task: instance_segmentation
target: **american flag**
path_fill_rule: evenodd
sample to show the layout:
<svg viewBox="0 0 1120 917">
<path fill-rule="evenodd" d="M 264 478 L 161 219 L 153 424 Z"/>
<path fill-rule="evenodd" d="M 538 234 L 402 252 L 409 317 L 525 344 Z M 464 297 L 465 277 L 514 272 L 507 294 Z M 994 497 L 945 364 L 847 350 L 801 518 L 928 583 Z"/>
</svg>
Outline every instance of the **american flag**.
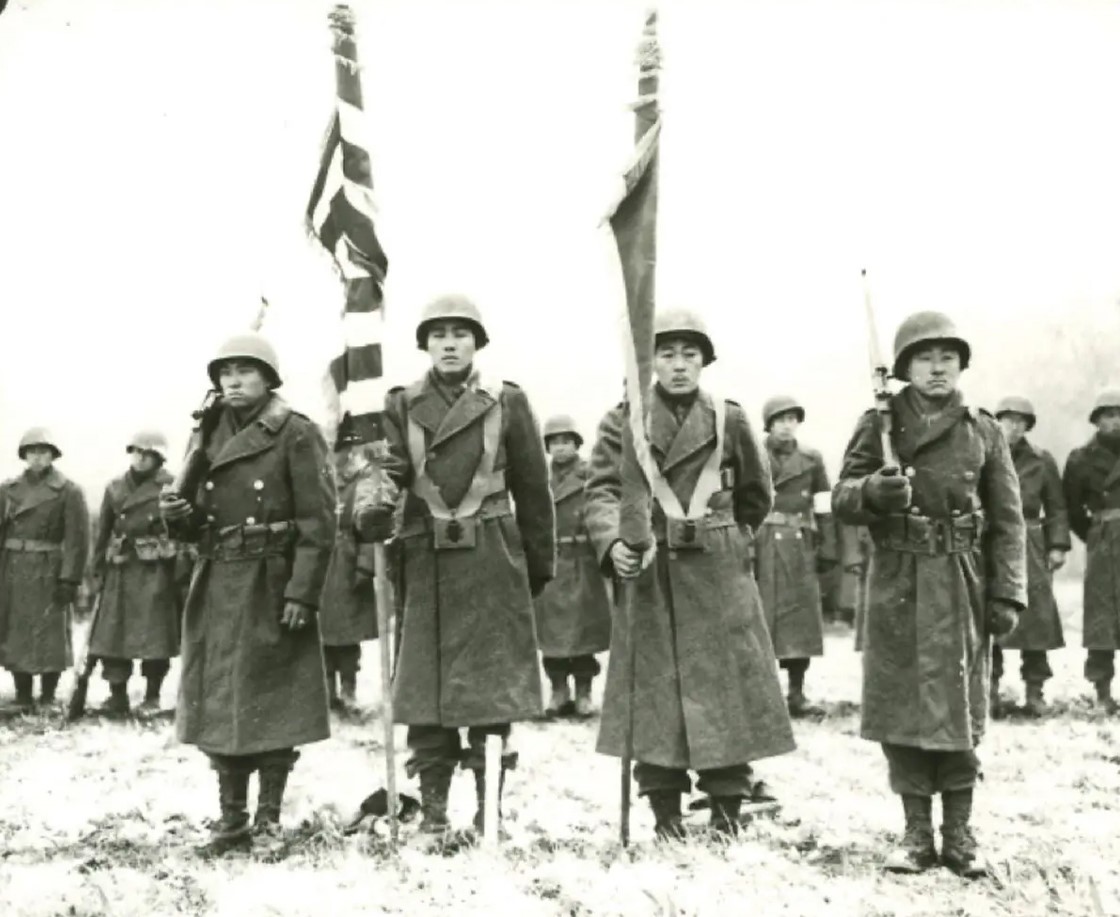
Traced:
<svg viewBox="0 0 1120 917">
<path fill-rule="evenodd" d="M 335 60 L 337 102 L 323 144 L 320 162 L 306 210 L 308 230 L 333 258 L 344 285 L 345 305 L 342 317 L 342 348 L 329 364 L 329 381 L 337 404 L 331 426 L 367 443 L 382 439 L 380 419 L 385 397 L 382 350 L 383 330 L 383 285 L 389 263 L 375 232 L 372 174 L 360 77 L 353 14 L 346 5 L 338 5 L 329 14 Z"/>
<path fill-rule="evenodd" d="M 638 52 L 638 97 L 633 106 L 636 115 L 635 146 L 631 159 L 622 175 L 618 193 L 607 215 L 618 248 L 626 293 L 627 306 L 623 340 L 626 369 L 626 387 L 630 423 L 624 432 L 621 475 L 623 488 L 620 509 L 620 538 L 632 547 L 650 546 L 650 485 L 653 479 L 653 466 L 649 448 L 647 422 L 652 375 L 654 336 L 657 202 L 658 194 L 658 153 L 661 125 L 658 98 L 660 51 L 657 35 L 657 13 L 648 13 Z"/>
</svg>

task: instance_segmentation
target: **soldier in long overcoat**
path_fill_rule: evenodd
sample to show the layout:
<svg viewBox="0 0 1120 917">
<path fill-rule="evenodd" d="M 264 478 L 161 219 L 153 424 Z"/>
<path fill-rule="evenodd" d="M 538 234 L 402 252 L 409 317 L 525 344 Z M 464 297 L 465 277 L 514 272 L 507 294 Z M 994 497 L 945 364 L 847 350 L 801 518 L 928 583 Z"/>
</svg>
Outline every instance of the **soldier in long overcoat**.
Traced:
<svg viewBox="0 0 1120 917">
<path fill-rule="evenodd" d="M 166 439 L 157 431 L 141 431 L 129 440 L 130 470 L 108 483 L 100 509 L 92 561 L 94 592 L 99 598 L 90 636 L 89 654 L 101 660 L 103 676 L 110 686 L 110 698 L 101 711 L 110 717 L 126 716 L 130 711 L 127 687 L 135 659 L 141 660 L 141 673 L 147 681 L 142 711 L 158 711 L 161 685 L 170 668 L 170 660 L 179 654 L 182 581 L 191 568 L 178 542 L 171 537 L 159 510 L 160 493 L 173 479 L 164 467 L 168 448 Z"/>
<path fill-rule="evenodd" d="M 356 710 L 356 682 L 361 660 L 361 642 L 377 639 L 377 611 L 373 584 L 374 562 L 370 545 L 359 545 L 354 527 L 354 503 L 359 481 L 371 473 L 370 447 L 355 439 L 351 430 L 343 428 L 336 444 L 336 479 L 338 487 L 337 531 L 323 590 L 319 615 L 331 706 L 346 712 Z"/>
<path fill-rule="evenodd" d="M 545 447 L 550 457 L 550 482 L 556 517 L 557 553 L 555 578 L 534 602 L 539 646 L 545 671 L 551 683 L 551 695 L 546 708 L 546 716 L 574 713 L 577 717 L 589 717 L 595 712 L 591 700 L 592 682 L 601 670 L 594 654 L 608 649 L 610 644 L 611 612 L 607 584 L 586 531 L 584 485 L 590 473 L 587 463 L 578 455 L 583 439 L 572 418 L 566 415 L 557 415 L 546 422 L 544 429 Z M 574 680 L 575 697 L 573 702 L 568 679 Z"/>
<path fill-rule="evenodd" d="M 891 789 L 902 797 L 906 821 L 905 838 L 886 864 L 890 870 L 920 871 L 938 862 L 931 822 L 931 796 L 940 792 L 943 810 L 941 862 L 963 875 L 979 875 L 985 868 L 970 827 L 973 791 L 980 768 L 975 750 L 984 733 L 988 712 L 989 636 L 1009 633 L 1027 600 L 1025 532 L 1018 483 L 1007 442 L 995 418 L 967 406 L 956 384 L 961 371 L 968 366 L 971 349 L 945 314 L 921 311 L 904 320 L 896 336 L 894 376 L 910 383 L 890 399 L 890 445 L 901 467 L 883 453 L 880 416 L 873 410 L 861 418 L 846 451 L 839 482 L 834 491 L 834 510 L 840 522 L 867 525 L 875 544 L 868 577 L 863 652 L 862 737 L 881 743 L 888 762 Z"/>
<path fill-rule="evenodd" d="M 797 433 L 806 416 L 803 405 L 788 395 L 771 397 L 763 407 L 763 419 L 774 492 L 773 506 L 758 531 L 755 543 L 758 584 L 775 654 L 789 678 L 787 702 L 792 717 L 823 715 L 823 709 L 806 701 L 803 682 L 812 657 L 823 655 L 823 619 L 818 574 L 837 565 L 837 540 L 831 512 L 831 487 L 821 453 L 798 442 Z"/>
<path fill-rule="evenodd" d="M 1097 432 L 1086 444 L 1073 450 L 1067 459 L 1063 475 L 1063 483 L 1071 529 L 1086 545 L 1087 552 L 1083 591 L 1083 645 L 1087 652 L 1084 675 L 1095 687 L 1098 704 L 1110 714 L 1117 712 L 1118 706 L 1112 695 L 1111 687 L 1115 672 L 1114 661 L 1115 651 L 1120 645 L 1120 589 L 1117 585 L 1120 568 L 1120 390 L 1106 390 L 1099 395 L 1089 415 L 1089 422 L 1097 427 Z"/>
<path fill-rule="evenodd" d="M 992 681 L 992 705 L 995 710 L 998 699 L 998 684 L 1003 672 L 1003 649 L 1019 649 L 1021 656 L 1021 674 L 1026 690 L 1025 712 L 1036 717 L 1046 713 L 1042 685 L 1053 675 L 1046 652 L 1064 646 L 1062 625 L 1053 589 L 1053 573 L 1064 565 L 1066 555 L 1071 546 L 1069 524 L 1061 478 L 1056 462 L 1050 453 L 1029 441 L 1026 435 L 1036 424 L 1035 408 L 1027 398 L 1008 395 L 997 404 L 996 415 L 1008 441 L 1020 485 L 1020 491 L 1027 531 L 1027 564 L 1028 602 L 1013 633 L 993 644 Z"/>
<path fill-rule="evenodd" d="M 206 752 L 218 774 L 221 815 L 206 851 L 218 853 L 251 843 L 246 806 L 249 777 L 259 771 L 259 789 L 255 828 L 265 846 L 274 846 L 279 836 L 279 817 L 288 775 L 299 756 L 294 747 L 329 738 L 326 680 L 316 614 L 334 539 L 335 491 L 325 441 L 312 421 L 292 409 L 274 390 L 282 384 L 276 354 L 269 341 L 255 333 L 227 339 L 209 365 L 209 376 L 223 398 L 216 426 L 205 445 L 208 468 L 202 485 L 188 497 L 168 494 L 160 509 L 181 538 L 198 543 L 198 555 L 183 617 L 182 670 L 177 713 L 177 738 Z"/>
<path fill-rule="evenodd" d="M 41 703 L 53 704 L 61 672 L 72 664 L 70 621 L 72 607 L 86 567 L 89 544 L 89 518 L 85 499 L 78 485 L 67 479 L 53 464 L 62 454 L 53 436 L 43 428 L 32 428 L 25 433 L 18 446 L 18 457 L 27 464 L 23 474 L 0 484 L 0 663 L 13 674 L 18 708 L 30 709 L 33 704 L 33 675 L 40 675 Z"/>
<path fill-rule="evenodd" d="M 606 689 L 597 749 L 605 755 L 625 756 L 627 731 L 632 727 L 634 774 L 640 794 L 649 798 L 659 838 L 682 838 L 681 796 L 691 789 L 689 770 L 698 772 L 698 788 L 710 797 L 712 829 L 729 834 L 736 832 L 742 799 L 752 795 L 750 762 L 792 751 L 795 746 L 757 588 L 746 567 L 743 529 L 760 525 L 771 505 L 771 485 L 766 459 L 740 406 L 699 388 L 701 370 L 715 359 L 713 344 L 700 318 L 689 311 L 662 311 L 655 319 L 655 387 L 649 417 L 650 449 L 656 468 L 652 522 L 657 544 L 651 561 L 620 538 L 622 437 L 630 406 L 624 403 L 609 411 L 600 424 L 586 487 L 587 525 L 604 571 L 628 582 L 615 609 Z"/>
<path fill-rule="evenodd" d="M 386 399 L 385 428 L 389 454 L 381 466 L 404 495 L 397 524 L 393 523 L 396 504 L 377 487 L 359 488 L 354 515 L 362 540 L 384 540 L 396 531 L 397 571 L 396 594 L 402 625 L 394 683 L 394 721 L 408 725 L 409 775 L 419 777 L 422 800 L 422 839 L 442 843 L 448 834 L 447 797 L 456 764 L 473 772 L 478 806 L 473 827 L 484 831 L 485 743 L 490 734 L 503 738 L 499 797 L 506 773 L 516 767 L 517 755 L 510 744 L 511 724 L 542 715 L 541 681 L 532 601 L 554 575 L 554 515 L 546 460 L 537 423 L 525 393 L 514 383 L 488 380 L 474 367 L 474 354 L 490 340 L 477 306 L 463 295 L 447 295 L 428 303 L 417 326 L 417 346 L 431 356 L 432 369 L 412 385 L 391 390 Z M 462 748 L 459 729 L 467 727 L 467 748 Z"/>
</svg>

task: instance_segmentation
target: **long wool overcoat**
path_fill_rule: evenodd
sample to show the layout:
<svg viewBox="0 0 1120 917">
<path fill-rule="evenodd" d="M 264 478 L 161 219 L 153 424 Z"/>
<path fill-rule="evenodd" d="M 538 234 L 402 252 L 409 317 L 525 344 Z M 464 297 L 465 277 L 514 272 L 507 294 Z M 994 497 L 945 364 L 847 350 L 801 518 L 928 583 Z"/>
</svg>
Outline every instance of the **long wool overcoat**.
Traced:
<svg viewBox="0 0 1120 917">
<path fill-rule="evenodd" d="M 1071 529 L 1086 545 L 1087 553 L 1083 587 L 1083 645 L 1086 649 L 1109 650 L 1120 649 L 1120 455 L 1114 452 L 1095 435 L 1087 444 L 1071 451 L 1064 470 L 1063 483 Z"/>
<path fill-rule="evenodd" d="M 110 482 L 106 489 L 100 511 L 92 562 L 95 574 L 101 583 L 100 601 L 90 638 L 90 652 L 93 656 L 126 659 L 169 659 L 179 654 L 181 602 L 178 580 L 187 562 L 174 541 L 169 538 L 159 513 L 159 495 L 162 487 L 172 481 L 172 476 L 161 467 L 151 478 L 140 481 L 130 472 Z"/>
<path fill-rule="evenodd" d="M 633 759 L 671 768 L 709 769 L 740 764 L 789 752 L 795 744 L 756 585 L 743 563 L 746 550 L 740 526 L 757 526 L 771 507 L 771 484 L 766 459 L 740 406 L 727 401 L 720 468 L 723 487 L 708 500 L 713 516 L 730 519 L 729 525 L 704 531 L 705 549 L 671 552 L 660 542 L 653 562 L 619 594 L 627 598 L 615 607 L 609 666 L 597 749 L 606 755 L 623 756 L 630 706 L 628 694 L 628 616 L 633 628 L 634 652 Z M 653 458 L 684 509 L 688 508 L 702 470 L 716 447 L 716 414 L 712 397 L 701 390 L 682 424 L 657 393 L 653 399 L 649 423 Z M 591 476 L 586 485 L 588 527 L 604 569 L 610 569 L 609 550 L 619 536 L 621 439 L 629 408 L 620 404 L 603 418 L 591 459 Z M 666 520 L 655 500 L 653 519 L 655 531 L 664 538 Z"/>
<path fill-rule="evenodd" d="M 913 488 L 910 513 L 886 516 L 876 513 L 864 499 L 864 486 L 869 476 L 884 465 L 878 418 L 873 410 L 862 417 L 847 448 L 832 504 L 840 522 L 868 526 L 875 545 L 868 574 L 863 643 L 862 736 L 873 741 L 945 751 L 970 750 L 981 740 L 988 716 L 990 645 L 986 627 L 986 602 L 998 598 L 1023 608 L 1026 598 L 1025 532 L 1018 483 L 1008 446 L 998 423 L 988 413 L 965 407 L 958 392 L 935 420 L 929 421 L 918 410 L 909 385 L 892 398 L 892 443 Z M 920 538 L 927 518 L 944 531 L 956 521 L 956 553 L 928 549 Z M 973 524 L 976 512 L 983 513 L 983 536 L 975 542 L 963 528 Z"/>
<path fill-rule="evenodd" d="M 0 663 L 11 671 L 29 673 L 60 672 L 72 665 L 69 606 L 61 608 L 53 602 L 53 592 L 59 580 L 79 585 L 86 567 L 89 544 L 89 521 L 86 503 L 80 488 L 53 467 L 39 479 L 27 472 L 0 485 L 0 584 Z M 2 546 L 13 540 L 53 544 L 57 548 L 49 551 L 21 550 Z"/>
<path fill-rule="evenodd" d="M 365 546 L 358 546 L 354 529 L 354 503 L 360 475 L 339 479 L 338 528 L 322 594 L 319 619 L 323 644 L 327 646 L 348 646 L 377 638 L 377 611 L 372 578 L 373 564 L 372 557 L 366 558 Z"/>
<path fill-rule="evenodd" d="M 603 575 L 593 546 L 589 541 L 585 521 L 584 483 L 591 474 L 587 463 L 578 459 L 564 466 L 552 465 L 550 475 L 556 518 L 557 548 L 556 577 L 534 602 L 539 648 L 544 657 L 568 657 L 598 653 L 610 647 L 611 611 L 607 580 Z"/>
<path fill-rule="evenodd" d="M 541 685 L 530 581 L 545 583 L 555 574 L 554 511 L 548 484 L 548 469 L 537 423 L 525 393 L 511 382 L 487 384 L 473 371 L 461 392 L 453 393 L 428 373 L 413 385 L 392 390 L 386 400 L 385 427 L 390 454 L 383 466 L 399 489 L 406 491 L 399 514 L 396 596 L 402 620 L 394 683 L 395 722 L 455 727 L 504 723 L 535 718 L 542 713 Z M 412 488 L 417 473 L 409 449 L 410 419 L 419 427 L 425 452 L 426 474 L 438 489 L 447 507 L 459 507 L 483 459 L 486 420 L 496 409 L 501 412 L 493 469 L 504 474 L 506 490 L 487 497 L 477 514 L 476 544 L 472 547 L 435 550 L 429 506 Z M 356 509 L 359 519 L 366 504 L 360 487 Z"/>
<path fill-rule="evenodd" d="M 195 567 L 183 619 L 182 672 L 177 713 L 178 738 L 211 754 L 243 755 L 285 748 L 325 739 L 330 735 L 327 688 L 317 620 L 295 632 L 280 623 L 286 601 L 317 609 L 334 538 L 336 496 L 325 443 L 316 426 L 273 393 L 255 416 L 240 428 L 227 407 L 207 447 L 210 470 L 194 501 L 196 511 L 183 535 L 199 541 L 199 560 Z M 286 523 L 291 529 L 267 540 L 244 527 Z"/>
<path fill-rule="evenodd" d="M 1068 551 L 1071 545 L 1069 523 L 1060 474 L 1052 455 L 1023 438 L 1012 449 L 1012 456 L 1020 484 L 1020 492 L 1027 529 L 1027 566 L 1028 604 L 1020 616 L 1018 627 L 1012 634 L 999 641 L 1007 649 L 1042 651 L 1063 647 L 1064 641 L 1061 620 L 1053 589 L 1053 577 L 1048 564 L 1048 551 L 1057 549 Z"/>
<path fill-rule="evenodd" d="M 831 513 L 814 513 L 815 494 L 832 492 L 822 456 L 817 450 L 798 445 L 791 452 L 780 453 L 767 442 L 774 490 L 773 512 L 758 530 L 755 547 L 759 589 L 775 654 L 779 659 L 812 657 L 823 655 L 823 623 L 817 559 L 836 561 L 838 547 Z"/>
</svg>

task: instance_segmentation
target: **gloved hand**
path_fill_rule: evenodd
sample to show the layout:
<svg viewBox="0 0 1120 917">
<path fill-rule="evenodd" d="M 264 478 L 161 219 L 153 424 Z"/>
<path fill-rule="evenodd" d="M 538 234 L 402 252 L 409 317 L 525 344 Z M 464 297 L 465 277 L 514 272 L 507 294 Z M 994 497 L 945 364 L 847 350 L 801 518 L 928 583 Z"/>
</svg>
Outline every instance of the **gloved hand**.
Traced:
<svg viewBox="0 0 1120 917">
<path fill-rule="evenodd" d="M 897 466 L 885 466 L 867 478 L 864 483 L 864 496 L 871 509 L 882 514 L 896 513 L 904 510 L 910 505 L 912 494 L 910 483 Z"/>
<path fill-rule="evenodd" d="M 1000 599 L 990 599 L 987 605 L 987 628 L 990 635 L 998 637 L 1009 636 L 1015 629 L 1019 620 L 1019 610 L 1014 604 Z"/>
<path fill-rule="evenodd" d="M 1048 567 L 1051 572 L 1055 572 L 1061 568 L 1064 564 L 1066 559 L 1066 551 L 1062 549 L 1051 549 L 1048 553 Z"/>
<path fill-rule="evenodd" d="M 280 623 L 292 631 L 300 630 L 311 622 L 312 610 L 299 602 L 287 601 L 284 607 Z"/>
<path fill-rule="evenodd" d="M 160 493 L 159 504 L 159 511 L 162 518 L 168 522 L 179 521 L 189 516 L 193 508 L 187 500 L 170 491 Z"/>
<path fill-rule="evenodd" d="M 64 607 L 72 604 L 77 594 L 77 584 L 73 582 L 64 580 L 57 581 L 52 594 L 52 603 L 57 606 Z"/>
<path fill-rule="evenodd" d="M 379 504 L 360 509 L 356 514 L 355 527 L 360 539 L 369 542 L 383 542 L 388 540 L 392 537 L 394 529 L 394 506 L 387 504 Z"/>
<path fill-rule="evenodd" d="M 543 592 L 550 580 L 545 578 L 530 576 L 529 582 L 531 597 L 535 599 Z"/>
</svg>

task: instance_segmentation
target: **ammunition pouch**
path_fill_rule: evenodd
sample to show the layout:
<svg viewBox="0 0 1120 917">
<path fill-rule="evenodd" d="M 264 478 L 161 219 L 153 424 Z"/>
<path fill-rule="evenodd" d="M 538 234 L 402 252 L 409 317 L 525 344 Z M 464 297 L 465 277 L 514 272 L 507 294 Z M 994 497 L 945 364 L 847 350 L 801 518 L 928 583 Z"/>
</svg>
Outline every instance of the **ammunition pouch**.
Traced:
<svg viewBox="0 0 1120 917">
<path fill-rule="evenodd" d="M 817 531 L 817 523 L 812 513 L 803 514 L 799 513 L 788 513 L 776 511 L 772 511 L 763 519 L 763 524 L 786 526 L 811 531 Z"/>
<path fill-rule="evenodd" d="M 51 542 L 45 540 L 17 538 L 6 538 L 3 544 L 4 550 L 35 553 L 61 553 L 61 543 Z"/>
<path fill-rule="evenodd" d="M 433 549 L 437 551 L 445 550 L 472 549 L 477 546 L 477 518 L 473 516 L 461 519 L 456 517 L 448 518 L 432 518 Z"/>
<path fill-rule="evenodd" d="M 199 558 L 220 562 L 290 554 L 295 539 L 296 529 L 294 521 L 287 520 L 272 523 L 246 524 L 231 526 L 215 531 L 209 530 L 204 533 L 199 545 Z"/>
<path fill-rule="evenodd" d="M 123 534 L 114 534 L 111 538 L 106 550 L 106 560 L 113 565 L 122 565 L 134 558 L 144 562 L 155 562 L 171 560 L 178 556 L 180 548 L 178 543 L 165 534 L 153 536 L 130 536 Z M 132 548 L 131 554 L 127 549 L 130 544 Z"/>
<path fill-rule="evenodd" d="M 976 512 L 945 518 L 934 518 L 913 514 L 895 514 L 887 517 L 881 522 L 869 526 L 876 547 L 906 553 L 933 556 L 966 553 L 979 549 L 983 530 L 983 513 Z"/>
</svg>

